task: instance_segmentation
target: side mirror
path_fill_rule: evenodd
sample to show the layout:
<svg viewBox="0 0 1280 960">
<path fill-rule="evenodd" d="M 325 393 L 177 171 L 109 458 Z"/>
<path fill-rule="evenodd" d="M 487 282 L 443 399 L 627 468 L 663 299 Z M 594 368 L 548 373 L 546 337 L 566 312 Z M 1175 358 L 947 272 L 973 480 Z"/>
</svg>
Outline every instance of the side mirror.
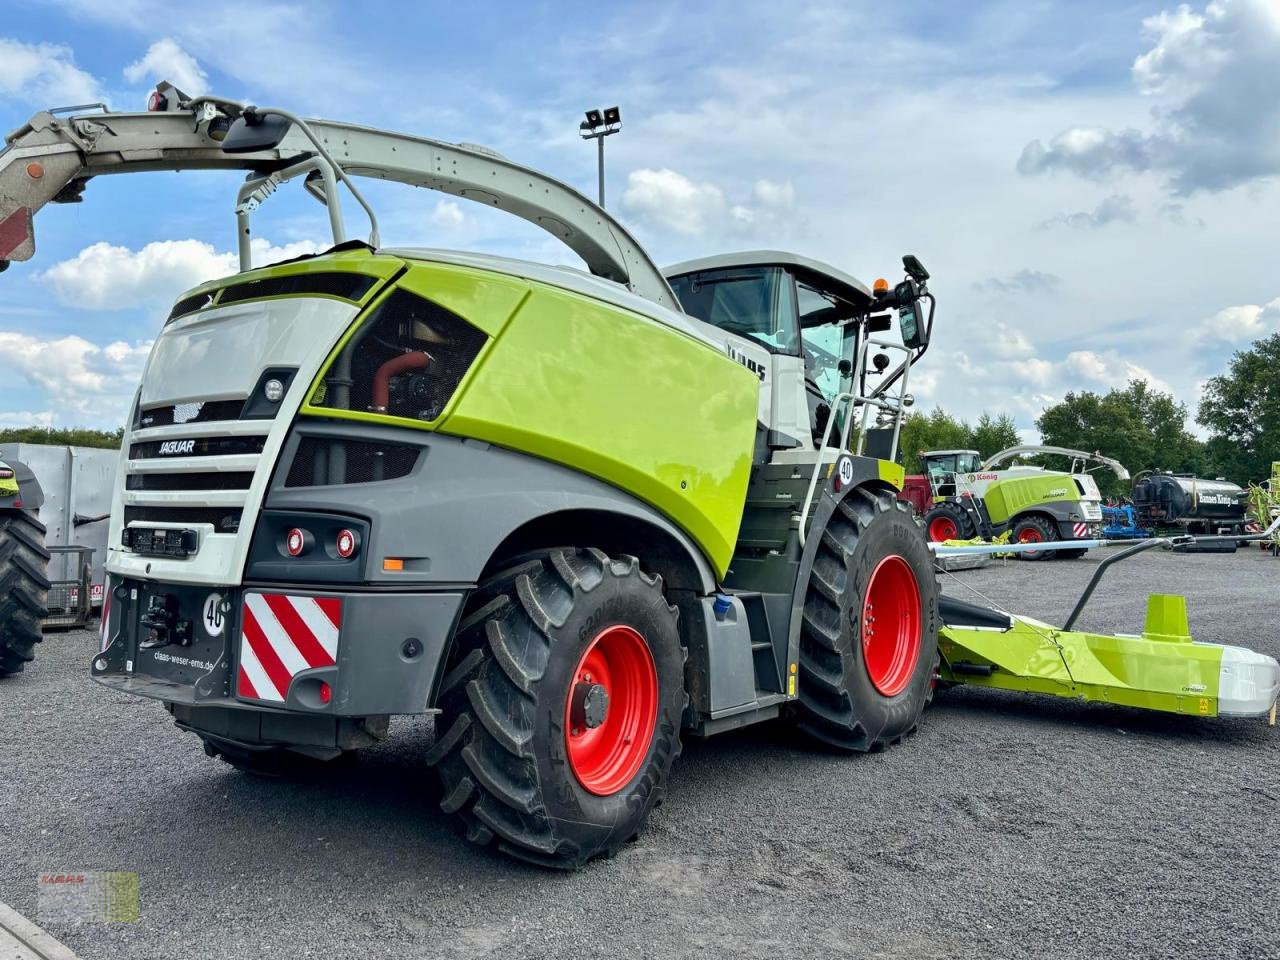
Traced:
<svg viewBox="0 0 1280 960">
<path fill-rule="evenodd" d="M 911 349 L 918 349 L 928 346 L 929 335 L 923 313 L 918 289 L 914 280 L 908 278 L 897 285 L 894 292 L 894 299 L 897 305 L 900 328 L 904 345 Z"/>
<path fill-rule="evenodd" d="M 291 127 L 291 121 L 274 114 L 262 115 L 247 111 L 232 123 L 221 144 L 222 152 L 230 154 L 249 153 L 273 149 L 279 145 Z"/>
</svg>

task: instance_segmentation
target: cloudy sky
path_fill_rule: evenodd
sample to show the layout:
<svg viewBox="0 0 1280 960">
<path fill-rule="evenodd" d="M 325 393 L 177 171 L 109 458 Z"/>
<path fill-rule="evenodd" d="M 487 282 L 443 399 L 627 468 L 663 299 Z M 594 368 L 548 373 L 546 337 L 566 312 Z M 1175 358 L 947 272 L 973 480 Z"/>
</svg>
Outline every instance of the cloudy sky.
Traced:
<svg viewBox="0 0 1280 960">
<path fill-rule="evenodd" d="M 621 104 L 625 130 L 608 141 L 608 204 L 637 232 L 659 264 L 726 250 L 782 247 L 824 259 L 867 279 L 898 274 L 901 253 L 914 252 L 931 268 L 940 305 L 935 346 L 915 380 L 920 400 L 965 416 L 1008 410 L 1028 430 L 1042 408 L 1072 389 L 1104 390 L 1139 376 L 1195 407 L 1201 381 L 1220 370 L 1233 350 L 1280 327 L 1280 187 L 1280 0 L 1217 0 L 1180 6 L 1112 0 L 785 4 L 752 0 L 642 4 L 364 1 L 357 17 L 339 0 L 204 2 L 188 9 L 158 0 L 31 0 L 9 7 L 0 23 L 0 130 L 12 129 L 41 107 L 104 100 L 117 109 L 139 109 L 156 79 L 295 111 L 489 146 L 592 193 L 595 155 L 576 133 L 581 108 Z M 234 269 L 233 175 L 185 173 L 109 178 L 91 183 L 83 205 L 47 207 L 38 223 L 38 255 L 0 276 L 0 424 L 119 425 L 150 340 L 179 291 Z M 469 203 L 402 187 L 373 188 L 387 242 L 467 248 L 572 263 L 574 255 L 538 231 Z M 300 193 L 275 197 L 257 219 L 260 262 L 313 249 L 323 238 L 323 210 Z"/>
</svg>

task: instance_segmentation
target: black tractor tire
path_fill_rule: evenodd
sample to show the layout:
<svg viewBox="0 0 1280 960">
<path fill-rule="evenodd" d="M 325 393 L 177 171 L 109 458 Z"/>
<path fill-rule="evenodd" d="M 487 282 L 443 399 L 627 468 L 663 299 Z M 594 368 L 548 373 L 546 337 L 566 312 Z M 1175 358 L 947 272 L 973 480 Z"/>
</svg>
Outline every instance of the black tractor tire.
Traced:
<svg viewBox="0 0 1280 960">
<path fill-rule="evenodd" d="M 0 514 L 0 677 L 21 672 L 34 657 L 35 645 L 42 640 L 41 621 L 48 616 L 47 603 L 50 582 L 48 578 L 49 551 L 44 546 L 45 528 L 33 514 L 23 511 L 7 511 Z"/>
<path fill-rule="evenodd" d="M 799 728 L 826 745 L 849 752 L 880 751 L 915 731 L 934 689 L 939 622 L 937 581 L 930 550 L 904 504 L 888 492 L 864 488 L 851 492 L 838 506 L 822 533 L 803 604 L 799 657 L 798 696 L 792 715 Z M 914 656 L 896 657 L 898 689 L 873 682 L 869 630 L 893 628 L 902 623 L 897 649 L 908 643 L 914 648 Z M 882 568 L 913 581 L 916 601 L 884 606 L 878 587 L 869 599 L 881 603 L 880 614 L 888 622 L 874 627 L 874 609 L 866 603 L 874 582 L 879 585 Z"/>
<path fill-rule="evenodd" d="M 471 598 L 456 633 L 454 648 L 438 699 L 437 739 L 426 757 L 443 781 L 442 810 L 459 818 L 469 840 L 541 866 L 573 870 L 599 856 L 612 857 L 639 832 L 651 809 L 661 800 L 671 767 L 681 751 L 680 729 L 687 700 L 684 673 L 687 654 L 680 640 L 676 608 L 667 603 L 661 578 L 645 574 L 634 557 L 611 558 L 597 549 L 561 548 L 526 556 L 482 583 Z M 628 762 L 617 767 L 618 782 L 590 781 L 578 770 L 570 739 L 580 748 L 589 727 L 605 733 L 632 716 L 627 689 L 645 689 L 648 706 L 635 715 L 653 719 L 636 725 L 636 737 L 615 741 Z M 625 636 L 625 646 L 644 665 L 644 683 L 611 685 L 609 707 L 585 722 L 585 691 L 596 691 L 583 667 L 605 637 Z M 635 769 L 622 783 L 623 770 Z"/>
<path fill-rule="evenodd" d="M 952 502 L 945 502 L 934 505 L 924 516 L 924 527 L 926 539 L 935 542 L 941 542 L 947 539 L 967 540 L 976 537 L 976 529 L 971 516 L 957 504 Z M 942 536 L 940 528 L 944 528 L 949 524 L 956 532 L 954 537 Z"/>
<path fill-rule="evenodd" d="M 1055 525 L 1049 519 L 1036 515 L 1032 515 L 1019 520 L 1012 529 L 1011 540 L 1014 543 L 1028 542 L 1021 539 L 1025 536 L 1033 537 L 1035 542 L 1051 543 L 1060 539 Z M 1016 556 L 1020 560 L 1031 562 L 1052 559 L 1058 555 L 1058 551 L 1053 550 L 1019 551 Z"/>
<path fill-rule="evenodd" d="M 1088 549 L 1073 549 L 1069 550 L 1060 550 L 1056 552 L 1059 559 L 1065 559 L 1070 560 L 1083 558 L 1088 553 Z"/>
<path fill-rule="evenodd" d="M 243 773 L 268 779 L 305 779 L 347 766 L 355 758 L 357 750 L 346 751 L 331 759 L 321 759 L 282 748 L 249 749 L 214 738 L 201 736 L 207 756 L 218 758 Z"/>
</svg>

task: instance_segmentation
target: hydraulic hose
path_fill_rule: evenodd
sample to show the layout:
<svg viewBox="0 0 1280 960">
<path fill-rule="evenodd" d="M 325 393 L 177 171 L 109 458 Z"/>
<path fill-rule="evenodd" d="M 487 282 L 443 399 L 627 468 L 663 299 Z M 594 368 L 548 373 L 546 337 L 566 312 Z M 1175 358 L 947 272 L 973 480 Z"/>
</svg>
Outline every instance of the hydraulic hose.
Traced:
<svg viewBox="0 0 1280 960">
<path fill-rule="evenodd" d="M 393 358 L 383 363 L 376 371 L 373 382 L 370 412 L 386 413 L 389 405 L 389 382 L 392 376 L 411 370 L 426 368 L 432 359 L 429 354 L 422 351 L 412 351 Z"/>
</svg>

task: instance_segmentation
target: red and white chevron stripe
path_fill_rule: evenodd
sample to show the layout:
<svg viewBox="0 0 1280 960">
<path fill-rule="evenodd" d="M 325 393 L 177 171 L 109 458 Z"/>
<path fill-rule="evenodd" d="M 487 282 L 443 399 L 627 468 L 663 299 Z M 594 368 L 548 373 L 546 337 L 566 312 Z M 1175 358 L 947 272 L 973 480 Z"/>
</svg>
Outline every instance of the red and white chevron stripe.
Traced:
<svg viewBox="0 0 1280 960">
<path fill-rule="evenodd" d="M 335 665 L 342 614 L 342 600 L 334 597 L 308 597 L 261 593 L 246 593 L 243 601 L 239 668 L 237 687 L 238 697 L 278 703 L 285 702 L 292 679 L 305 670 Z"/>
<path fill-rule="evenodd" d="M 103 593 L 103 601 L 101 611 L 100 638 L 100 652 L 105 652 L 109 644 L 109 631 L 111 607 L 111 599 L 110 580 L 109 576 L 104 576 Z"/>
<path fill-rule="evenodd" d="M 1073 534 L 1075 538 L 1082 539 L 1086 537 L 1088 533 L 1088 527 L 1086 523 L 1075 523 L 1073 529 Z"/>
</svg>

